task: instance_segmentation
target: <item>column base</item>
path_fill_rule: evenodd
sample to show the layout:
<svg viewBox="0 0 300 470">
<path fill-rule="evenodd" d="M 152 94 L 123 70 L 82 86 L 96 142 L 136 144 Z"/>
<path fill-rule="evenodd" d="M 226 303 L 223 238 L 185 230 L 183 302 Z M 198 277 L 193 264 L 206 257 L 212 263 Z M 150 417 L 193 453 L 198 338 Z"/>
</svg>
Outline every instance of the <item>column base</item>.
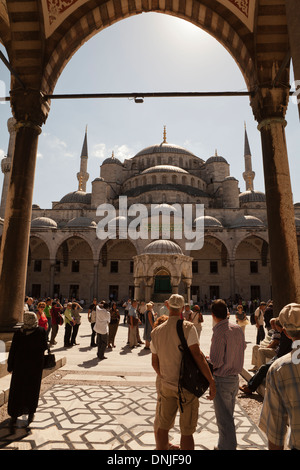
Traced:
<svg viewBox="0 0 300 470">
<path fill-rule="evenodd" d="M 11 342 L 13 337 L 14 333 L 18 330 L 23 326 L 23 323 L 17 323 L 16 325 L 9 327 L 10 326 L 4 327 L 5 326 L 0 327 L 0 341 L 2 341 L 5 343 L 6 347 L 6 352 L 9 351 Z"/>
</svg>

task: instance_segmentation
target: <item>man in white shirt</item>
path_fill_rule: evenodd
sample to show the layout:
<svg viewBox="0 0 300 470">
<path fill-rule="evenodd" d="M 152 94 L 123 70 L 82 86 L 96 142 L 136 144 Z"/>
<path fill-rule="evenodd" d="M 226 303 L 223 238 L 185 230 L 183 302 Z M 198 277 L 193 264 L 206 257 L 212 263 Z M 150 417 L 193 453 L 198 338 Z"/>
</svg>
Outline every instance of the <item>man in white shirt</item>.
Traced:
<svg viewBox="0 0 300 470">
<path fill-rule="evenodd" d="M 100 360 L 107 359 L 104 355 L 105 350 L 107 346 L 108 336 L 108 328 L 110 321 L 110 314 L 108 310 L 109 306 L 106 302 L 102 302 L 101 304 L 96 306 L 96 320 L 94 330 L 97 334 L 97 345 L 98 347 L 97 356 Z"/>
<path fill-rule="evenodd" d="M 264 326 L 264 312 L 266 308 L 266 302 L 261 302 L 259 307 L 255 310 L 255 319 L 257 331 L 256 344 L 260 344 L 261 341 L 264 340 L 265 336 Z"/>
</svg>

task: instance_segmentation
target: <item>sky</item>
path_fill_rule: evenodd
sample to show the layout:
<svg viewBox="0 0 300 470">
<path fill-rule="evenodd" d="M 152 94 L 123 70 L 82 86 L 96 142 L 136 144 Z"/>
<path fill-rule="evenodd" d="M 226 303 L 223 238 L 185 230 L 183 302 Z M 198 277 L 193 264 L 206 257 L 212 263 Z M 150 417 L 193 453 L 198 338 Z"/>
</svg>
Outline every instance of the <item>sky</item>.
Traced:
<svg viewBox="0 0 300 470">
<path fill-rule="evenodd" d="M 77 175 L 80 165 L 80 157 L 86 126 L 88 134 L 88 171 L 90 176 L 86 191 L 91 192 L 91 182 L 100 175 L 100 165 L 105 158 L 110 157 L 112 153 L 122 161 L 133 156 L 146 147 L 161 143 L 163 139 L 163 129 L 166 125 L 168 143 L 184 147 L 205 161 L 216 152 L 229 162 L 231 175 L 238 179 L 240 190 L 245 191 L 245 183 L 242 177 L 244 169 L 244 122 L 246 124 L 252 156 L 253 169 L 255 173 L 254 189 L 264 192 L 264 182 L 260 134 L 247 97 L 201 98 L 146 98 L 143 104 L 136 104 L 132 99 L 52 100 L 50 113 L 39 139 L 38 156 L 36 168 L 33 203 L 45 209 L 51 208 L 53 201 L 58 201 L 66 194 L 78 189 Z M 100 32 L 81 47 L 67 64 L 58 81 L 54 93 L 128 93 L 184 91 L 247 91 L 243 76 L 234 60 L 221 44 L 199 28 L 181 19 L 157 13 L 146 13 L 125 19 Z M 288 107 L 286 132 L 294 202 L 300 202 L 299 167 L 299 116 L 297 107 L 292 101 Z M 7 120 L 12 116 L 9 103 L 1 103 L 0 108 L 0 158 L 6 155 L 8 146 Z M 10 75 L 4 64 L 0 61 L 0 95 L 9 95 Z M 0 174 L 0 189 L 4 177 Z"/>
</svg>

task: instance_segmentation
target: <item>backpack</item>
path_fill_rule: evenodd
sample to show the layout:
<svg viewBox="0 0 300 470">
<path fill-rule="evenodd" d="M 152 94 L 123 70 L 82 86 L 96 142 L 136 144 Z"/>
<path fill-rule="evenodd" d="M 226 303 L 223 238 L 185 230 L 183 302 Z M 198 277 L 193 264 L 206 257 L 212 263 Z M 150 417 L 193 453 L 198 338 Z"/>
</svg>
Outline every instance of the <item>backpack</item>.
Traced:
<svg viewBox="0 0 300 470">
<path fill-rule="evenodd" d="M 177 325 L 177 332 L 180 339 L 181 343 L 178 347 L 182 353 L 182 358 L 181 362 L 178 386 L 179 401 L 181 409 L 183 412 L 182 403 L 184 403 L 183 394 L 184 394 L 183 389 L 187 390 L 199 398 L 205 393 L 209 386 L 209 383 L 206 378 L 198 367 L 187 344 L 183 331 L 183 320 L 178 320 Z M 207 361 L 212 373 L 213 368 L 211 364 Z"/>
</svg>

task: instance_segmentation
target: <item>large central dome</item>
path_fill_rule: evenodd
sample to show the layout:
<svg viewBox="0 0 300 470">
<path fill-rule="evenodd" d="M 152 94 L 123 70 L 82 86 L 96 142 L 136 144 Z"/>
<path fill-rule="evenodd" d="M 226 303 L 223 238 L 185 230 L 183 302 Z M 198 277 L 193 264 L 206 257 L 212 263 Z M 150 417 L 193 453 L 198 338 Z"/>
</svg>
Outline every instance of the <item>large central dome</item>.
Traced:
<svg viewBox="0 0 300 470">
<path fill-rule="evenodd" d="M 168 153 L 177 154 L 187 155 L 191 156 L 195 156 L 193 153 L 179 146 L 165 142 L 163 142 L 163 143 L 151 146 L 148 147 L 142 150 L 135 155 L 136 157 L 139 156 L 157 154 L 157 153 L 162 154 Z"/>
</svg>

